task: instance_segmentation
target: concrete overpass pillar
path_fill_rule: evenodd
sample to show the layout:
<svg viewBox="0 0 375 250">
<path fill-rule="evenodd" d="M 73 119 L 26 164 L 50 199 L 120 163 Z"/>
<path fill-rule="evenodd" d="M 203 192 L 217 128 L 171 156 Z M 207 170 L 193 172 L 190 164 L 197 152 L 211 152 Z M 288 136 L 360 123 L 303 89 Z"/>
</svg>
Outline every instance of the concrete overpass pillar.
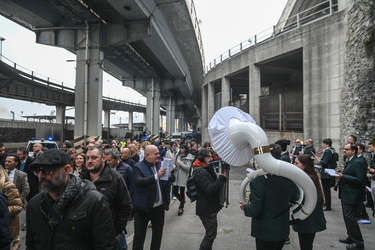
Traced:
<svg viewBox="0 0 375 250">
<path fill-rule="evenodd" d="M 249 95 L 248 99 L 249 105 L 249 113 L 258 124 L 260 123 L 260 115 L 259 111 L 260 105 L 259 100 L 261 89 L 261 78 L 260 76 L 261 74 L 259 66 L 251 65 L 249 67 Z"/>
<path fill-rule="evenodd" d="M 103 127 L 105 127 L 109 128 L 110 126 L 110 117 L 111 111 L 109 110 L 104 110 L 104 123 Z"/>
<path fill-rule="evenodd" d="M 110 120 L 111 110 L 104 110 L 104 123 L 103 127 L 106 127 L 107 129 L 107 138 L 105 138 L 109 141 L 108 142 L 110 141 L 110 136 L 111 132 L 110 127 Z"/>
<path fill-rule="evenodd" d="M 208 97 L 207 99 L 208 91 L 208 86 L 203 86 L 202 89 L 202 104 L 201 108 L 202 112 L 202 119 L 201 117 L 202 122 L 201 127 L 202 139 L 202 143 L 203 143 L 209 139 L 208 128 Z"/>
<path fill-rule="evenodd" d="M 134 136 L 133 133 L 133 113 L 134 112 L 130 111 L 128 113 L 129 118 L 128 119 L 128 128 L 130 131 L 132 135 L 133 136 Z"/>
<path fill-rule="evenodd" d="M 229 106 L 229 102 L 231 101 L 230 86 L 230 80 L 229 78 L 224 76 L 221 80 L 221 94 L 222 92 L 221 99 L 221 107 Z"/>
<path fill-rule="evenodd" d="M 146 126 L 149 131 L 151 131 L 151 135 L 159 134 L 159 126 L 160 104 L 160 88 L 159 85 L 161 84 L 153 79 L 151 82 L 151 86 L 148 90 L 146 94 L 147 100 L 146 119 Z"/>
<path fill-rule="evenodd" d="M 208 125 L 215 112 L 215 105 L 214 101 L 215 97 L 214 92 L 214 83 L 208 83 L 207 92 L 207 122 L 205 126 L 205 130 L 207 131 L 206 138 L 204 138 L 208 141 L 211 141 L 208 132 Z"/>
<path fill-rule="evenodd" d="M 100 43 L 99 45 L 100 37 L 99 30 L 95 25 L 91 25 L 87 29 L 78 31 L 77 34 L 77 42 L 78 40 L 76 55 L 76 76 L 75 99 L 75 112 L 76 114 L 74 132 L 75 144 L 81 144 L 86 137 L 91 137 L 98 139 L 102 134 L 102 89 L 103 71 L 101 67 L 101 63 L 103 58 L 103 52 L 99 51 Z"/>
<path fill-rule="evenodd" d="M 65 112 L 66 106 L 64 105 L 56 105 L 56 123 L 61 124 L 65 124 Z"/>
<path fill-rule="evenodd" d="M 60 141 L 64 141 L 65 139 L 65 112 L 66 106 L 64 105 L 56 105 L 56 123 L 61 125 L 59 131 L 60 129 L 59 135 L 60 133 Z"/>
<path fill-rule="evenodd" d="M 178 130 L 181 131 L 186 131 L 186 127 L 184 113 L 181 111 L 179 111 L 178 114 L 178 120 L 179 118 L 178 126 Z"/>
<path fill-rule="evenodd" d="M 168 101 L 168 103 L 166 113 L 166 130 L 168 134 L 169 135 L 170 135 L 176 131 L 174 131 L 175 117 L 175 101 L 171 96 Z"/>
</svg>

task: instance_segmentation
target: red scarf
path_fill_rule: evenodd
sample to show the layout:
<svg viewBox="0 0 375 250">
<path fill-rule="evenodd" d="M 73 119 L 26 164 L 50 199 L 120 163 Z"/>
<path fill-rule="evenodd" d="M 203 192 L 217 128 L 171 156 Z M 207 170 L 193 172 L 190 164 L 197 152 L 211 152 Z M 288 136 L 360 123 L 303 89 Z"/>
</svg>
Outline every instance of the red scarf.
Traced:
<svg viewBox="0 0 375 250">
<path fill-rule="evenodd" d="M 202 162 L 197 159 L 196 161 L 195 159 L 195 162 L 193 164 L 194 167 L 203 167 L 208 166 L 206 163 Z"/>
</svg>

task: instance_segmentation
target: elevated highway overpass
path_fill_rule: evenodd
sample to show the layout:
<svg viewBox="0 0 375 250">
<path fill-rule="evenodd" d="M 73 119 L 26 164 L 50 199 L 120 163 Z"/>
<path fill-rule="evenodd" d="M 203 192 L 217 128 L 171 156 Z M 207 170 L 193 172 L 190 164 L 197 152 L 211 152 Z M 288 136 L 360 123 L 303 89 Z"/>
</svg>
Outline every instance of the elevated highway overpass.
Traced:
<svg viewBox="0 0 375 250">
<path fill-rule="evenodd" d="M 14 1 L 4 0 L 0 8 L 0 14 L 9 19 L 35 32 L 38 43 L 64 48 L 76 54 L 76 66 L 75 107 L 77 115 L 75 125 L 75 136 L 95 136 L 100 134 L 101 128 L 101 112 L 103 108 L 102 95 L 102 74 L 104 70 L 118 79 L 126 86 L 131 87 L 147 97 L 146 122 L 147 129 L 155 135 L 160 127 L 159 117 L 160 107 L 164 107 L 167 115 L 167 132 L 173 132 L 175 127 L 175 118 L 179 118 L 179 128 L 185 130 L 188 123 L 195 126 L 198 124 L 201 104 L 201 89 L 203 73 L 203 50 L 193 2 L 188 0 L 167 1 L 163 0 L 127 0 L 123 1 L 113 0 L 94 0 L 89 2 L 73 0 L 37 0 L 33 1 L 19 0 Z"/>
</svg>

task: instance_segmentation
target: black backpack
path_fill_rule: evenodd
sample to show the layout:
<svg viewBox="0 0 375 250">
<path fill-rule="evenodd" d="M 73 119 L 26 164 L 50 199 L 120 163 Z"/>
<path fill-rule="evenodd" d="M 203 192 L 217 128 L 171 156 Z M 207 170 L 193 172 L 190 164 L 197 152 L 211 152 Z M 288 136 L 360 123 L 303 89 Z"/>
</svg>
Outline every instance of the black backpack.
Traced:
<svg viewBox="0 0 375 250">
<path fill-rule="evenodd" d="M 198 196 L 198 192 L 196 184 L 194 178 L 194 173 L 188 177 L 186 185 L 186 194 L 190 200 L 191 202 L 195 202 L 197 200 Z"/>
</svg>

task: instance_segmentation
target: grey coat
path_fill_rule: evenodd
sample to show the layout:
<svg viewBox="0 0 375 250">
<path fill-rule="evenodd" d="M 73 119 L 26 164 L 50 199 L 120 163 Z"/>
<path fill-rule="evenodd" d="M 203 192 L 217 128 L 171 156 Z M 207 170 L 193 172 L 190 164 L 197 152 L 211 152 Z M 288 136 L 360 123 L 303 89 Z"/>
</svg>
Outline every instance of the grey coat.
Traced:
<svg viewBox="0 0 375 250">
<path fill-rule="evenodd" d="M 186 187 L 186 183 L 189 175 L 190 169 L 194 159 L 194 157 L 193 155 L 189 153 L 187 156 L 183 157 L 181 157 L 181 154 L 178 154 L 175 159 L 176 168 L 174 172 L 175 178 L 176 178 L 174 183 L 172 184 L 175 186 Z"/>
</svg>

